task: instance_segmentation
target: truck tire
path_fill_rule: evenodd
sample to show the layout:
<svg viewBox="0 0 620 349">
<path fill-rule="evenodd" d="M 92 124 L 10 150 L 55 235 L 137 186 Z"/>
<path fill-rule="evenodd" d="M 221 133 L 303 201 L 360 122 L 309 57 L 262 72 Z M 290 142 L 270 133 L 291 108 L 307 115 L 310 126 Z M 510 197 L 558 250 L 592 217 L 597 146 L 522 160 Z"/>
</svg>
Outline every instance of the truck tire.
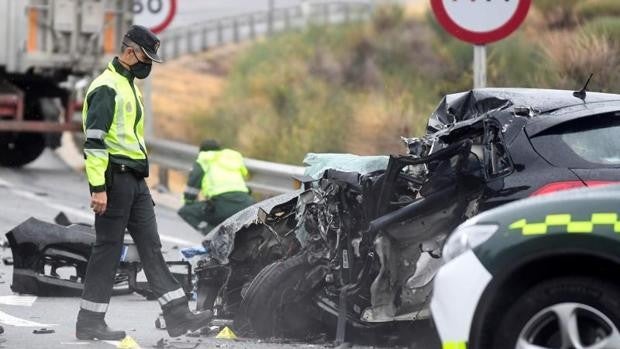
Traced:
<svg viewBox="0 0 620 349">
<path fill-rule="evenodd" d="M 267 266 L 255 277 L 245 293 L 240 310 L 240 315 L 245 317 L 252 332 L 257 336 L 262 338 L 279 337 L 297 339 L 306 339 L 324 331 L 323 325 L 310 315 L 314 307 L 311 295 L 312 290 L 298 290 L 296 286 L 300 284 L 313 266 L 307 262 L 307 258 L 304 254 L 300 254 L 283 261 L 277 262 Z"/>
<path fill-rule="evenodd" d="M 0 165 L 7 167 L 21 167 L 33 161 L 39 157 L 45 148 L 45 138 L 43 134 L 35 133 L 24 133 L 2 132 L 0 134 Z"/>
<path fill-rule="evenodd" d="M 563 277 L 539 283 L 528 290 L 515 302 L 510 307 L 501 320 L 497 329 L 493 334 L 492 347 L 509 349 L 518 348 L 519 341 L 527 343 L 533 347 L 556 348 L 567 348 L 590 347 L 602 340 L 611 340 L 605 348 L 620 348 L 620 335 L 617 331 L 620 327 L 620 289 L 617 285 L 588 277 Z M 568 338 L 562 339 L 562 329 L 569 334 Z M 574 326 L 569 326 L 571 322 Z"/>
</svg>

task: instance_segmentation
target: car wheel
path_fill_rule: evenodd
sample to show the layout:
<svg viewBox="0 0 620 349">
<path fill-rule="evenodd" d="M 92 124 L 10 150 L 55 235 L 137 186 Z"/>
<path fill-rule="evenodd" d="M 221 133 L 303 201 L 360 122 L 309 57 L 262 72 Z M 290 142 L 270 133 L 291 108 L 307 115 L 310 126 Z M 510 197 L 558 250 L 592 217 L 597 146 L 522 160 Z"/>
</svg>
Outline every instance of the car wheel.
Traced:
<svg viewBox="0 0 620 349">
<path fill-rule="evenodd" d="M 252 282 L 245 293 L 241 306 L 240 312 L 247 320 L 252 331 L 256 335 L 263 338 L 272 337 L 279 337 L 301 339 L 311 337 L 323 330 L 322 325 L 315 320 L 310 314 L 314 305 L 309 294 L 310 291 L 297 288 L 305 279 L 305 275 L 314 267 L 307 262 L 307 258 L 304 254 L 294 256 L 286 260 L 274 263 L 266 267 Z"/>
<path fill-rule="evenodd" d="M 541 283 L 531 288 L 512 304 L 494 335 L 493 348 L 537 349 L 608 348 L 620 348 L 620 289 L 615 285 L 591 278 L 579 277 L 563 277 Z"/>
<path fill-rule="evenodd" d="M 22 133 L 0 132 L 0 166 L 11 167 L 21 167 L 35 160 L 41 155 L 45 148 L 45 139 L 43 134 L 31 133 Z"/>
</svg>

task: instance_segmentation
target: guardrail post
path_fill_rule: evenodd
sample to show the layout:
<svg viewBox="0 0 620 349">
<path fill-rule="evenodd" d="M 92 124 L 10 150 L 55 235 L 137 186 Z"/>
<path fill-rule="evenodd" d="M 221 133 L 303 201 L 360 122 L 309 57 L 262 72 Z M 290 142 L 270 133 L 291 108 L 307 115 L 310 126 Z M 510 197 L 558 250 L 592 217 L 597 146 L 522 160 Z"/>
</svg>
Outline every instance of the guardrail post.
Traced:
<svg viewBox="0 0 620 349">
<path fill-rule="evenodd" d="M 301 15 L 303 19 L 304 25 L 309 25 L 311 22 L 312 10 L 312 6 L 309 0 L 303 0 L 300 6 L 301 10 Z"/>
<path fill-rule="evenodd" d="M 326 25 L 330 24 L 330 8 L 329 3 L 325 3 L 323 4 L 323 8 L 324 24 Z"/>
<path fill-rule="evenodd" d="M 162 192 L 165 192 L 169 191 L 169 176 L 168 169 L 160 165 L 158 168 L 158 182 L 159 180 L 158 186 L 158 190 Z"/>
<path fill-rule="evenodd" d="M 251 39 L 255 39 L 256 37 L 255 18 L 253 14 L 252 14 L 250 15 L 249 16 L 249 23 L 250 37 Z"/>
<path fill-rule="evenodd" d="M 218 20 L 217 23 L 217 41 L 220 46 L 223 44 L 223 25 L 221 20 Z"/>
<path fill-rule="evenodd" d="M 186 46 L 187 44 L 187 53 L 192 53 L 194 52 L 193 47 L 193 33 L 191 29 L 188 29 L 187 34 L 187 41 Z"/>
<path fill-rule="evenodd" d="M 202 31 L 202 38 L 201 42 L 202 46 L 201 49 L 202 51 L 206 51 L 209 47 L 208 41 L 209 29 L 209 28 L 205 26 Z"/>
<path fill-rule="evenodd" d="M 234 18 L 233 23 L 233 39 L 235 43 L 238 43 L 239 41 L 239 23 L 237 18 Z"/>
<path fill-rule="evenodd" d="M 267 35 L 270 36 L 273 34 L 274 26 L 274 1 L 276 0 L 269 0 L 268 14 L 267 23 Z"/>
<path fill-rule="evenodd" d="M 290 10 L 289 9 L 285 9 L 285 20 L 284 27 L 285 25 L 285 30 L 289 30 L 291 26 Z"/>
<path fill-rule="evenodd" d="M 180 47 L 179 43 L 181 39 L 181 38 L 180 34 L 173 36 L 173 57 L 170 58 L 174 58 L 179 57 L 180 53 Z"/>
</svg>

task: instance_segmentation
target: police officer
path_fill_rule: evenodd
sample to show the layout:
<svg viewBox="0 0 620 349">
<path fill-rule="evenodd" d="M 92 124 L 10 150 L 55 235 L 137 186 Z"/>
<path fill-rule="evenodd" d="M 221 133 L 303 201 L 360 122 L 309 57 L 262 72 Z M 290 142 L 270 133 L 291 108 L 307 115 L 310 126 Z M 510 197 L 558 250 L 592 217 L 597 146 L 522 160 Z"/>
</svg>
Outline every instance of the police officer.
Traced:
<svg viewBox="0 0 620 349">
<path fill-rule="evenodd" d="M 88 264 L 82 298 L 76 324 L 76 338 L 83 340 L 118 340 L 125 337 L 125 332 L 108 329 L 104 319 L 111 296 L 115 276 L 122 250 L 125 230 L 129 231 L 137 247 L 144 270 L 152 290 L 158 297 L 170 336 L 179 336 L 190 330 L 195 330 L 207 325 L 212 316 L 211 312 L 194 313 L 190 311 L 185 293 L 178 282 L 171 274 L 163 258 L 151 196 L 144 179 L 149 173 L 148 157 L 143 136 L 144 112 L 141 93 L 135 83 L 135 78 L 144 79 L 149 75 L 153 62 L 162 63 L 157 53 L 160 43 L 157 37 L 145 27 L 132 26 L 123 38 L 122 53 L 111 62 L 103 73 L 93 81 L 88 90 L 83 110 L 83 126 L 86 138 L 84 149 L 86 171 L 91 193 L 91 206 L 95 214 L 96 241 Z"/>
<path fill-rule="evenodd" d="M 248 171 L 244 164 L 243 157 L 239 152 L 229 149 L 221 149 L 220 145 L 214 140 L 208 139 L 202 142 L 198 156 L 190 174 L 184 196 L 185 205 L 177 212 L 183 219 L 195 228 L 205 234 L 212 228 L 239 211 L 255 203 L 244 180 L 248 175 Z M 204 201 L 196 201 L 201 193 L 208 200 Z"/>
</svg>

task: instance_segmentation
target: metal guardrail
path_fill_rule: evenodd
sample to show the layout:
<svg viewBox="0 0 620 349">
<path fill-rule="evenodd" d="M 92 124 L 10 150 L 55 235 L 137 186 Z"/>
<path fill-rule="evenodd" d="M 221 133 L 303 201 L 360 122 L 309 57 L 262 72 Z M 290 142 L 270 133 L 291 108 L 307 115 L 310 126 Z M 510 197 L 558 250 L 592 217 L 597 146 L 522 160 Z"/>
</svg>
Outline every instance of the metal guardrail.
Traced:
<svg viewBox="0 0 620 349">
<path fill-rule="evenodd" d="M 336 1 L 314 2 L 305 1 L 298 6 L 286 8 L 277 8 L 270 11 L 251 13 L 211 20 L 185 27 L 167 30 L 161 37 L 161 51 L 166 59 L 172 59 L 184 54 L 201 52 L 217 46 L 244 41 L 256 40 L 262 36 L 304 27 L 308 25 L 324 25 L 357 21 L 369 18 L 373 10 L 372 2 L 350 1 Z M 252 159 L 244 159 L 251 176 L 248 185 L 254 192 L 268 195 L 279 194 L 296 189 L 301 184 L 292 176 L 302 176 L 304 171 L 303 167 L 274 163 Z M 198 147 L 161 139 L 148 141 L 149 155 L 152 162 L 159 165 L 158 178 L 161 186 L 168 188 L 169 179 L 168 170 L 189 172 L 198 153 Z"/>
<path fill-rule="evenodd" d="M 254 192 L 267 195 L 279 194 L 294 190 L 299 187 L 299 182 L 293 176 L 302 176 L 304 172 L 304 167 L 281 164 L 246 158 L 245 163 L 250 173 L 250 179 L 247 184 Z M 169 179 L 168 172 L 171 169 L 186 172 L 190 172 L 199 150 L 198 147 L 186 144 L 166 140 L 156 139 L 148 142 L 149 157 L 152 162 L 159 165 L 159 169 L 158 173 L 160 186 L 161 185 L 167 188 Z"/>
<path fill-rule="evenodd" d="M 253 41 L 262 36 L 304 27 L 309 24 L 324 25 L 338 23 L 346 23 L 366 19 L 371 15 L 374 6 L 369 2 L 333 1 L 327 2 L 304 2 L 300 5 L 293 7 L 272 9 L 272 11 L 256 12 L 229 17 L 215 19 L 185 27 L 170 29 L 161 35 L 161 52 L 166 59 L 173 59 L 185 54 L 201 52 L 217 46 L 244 41 Z"/>
</svg>

